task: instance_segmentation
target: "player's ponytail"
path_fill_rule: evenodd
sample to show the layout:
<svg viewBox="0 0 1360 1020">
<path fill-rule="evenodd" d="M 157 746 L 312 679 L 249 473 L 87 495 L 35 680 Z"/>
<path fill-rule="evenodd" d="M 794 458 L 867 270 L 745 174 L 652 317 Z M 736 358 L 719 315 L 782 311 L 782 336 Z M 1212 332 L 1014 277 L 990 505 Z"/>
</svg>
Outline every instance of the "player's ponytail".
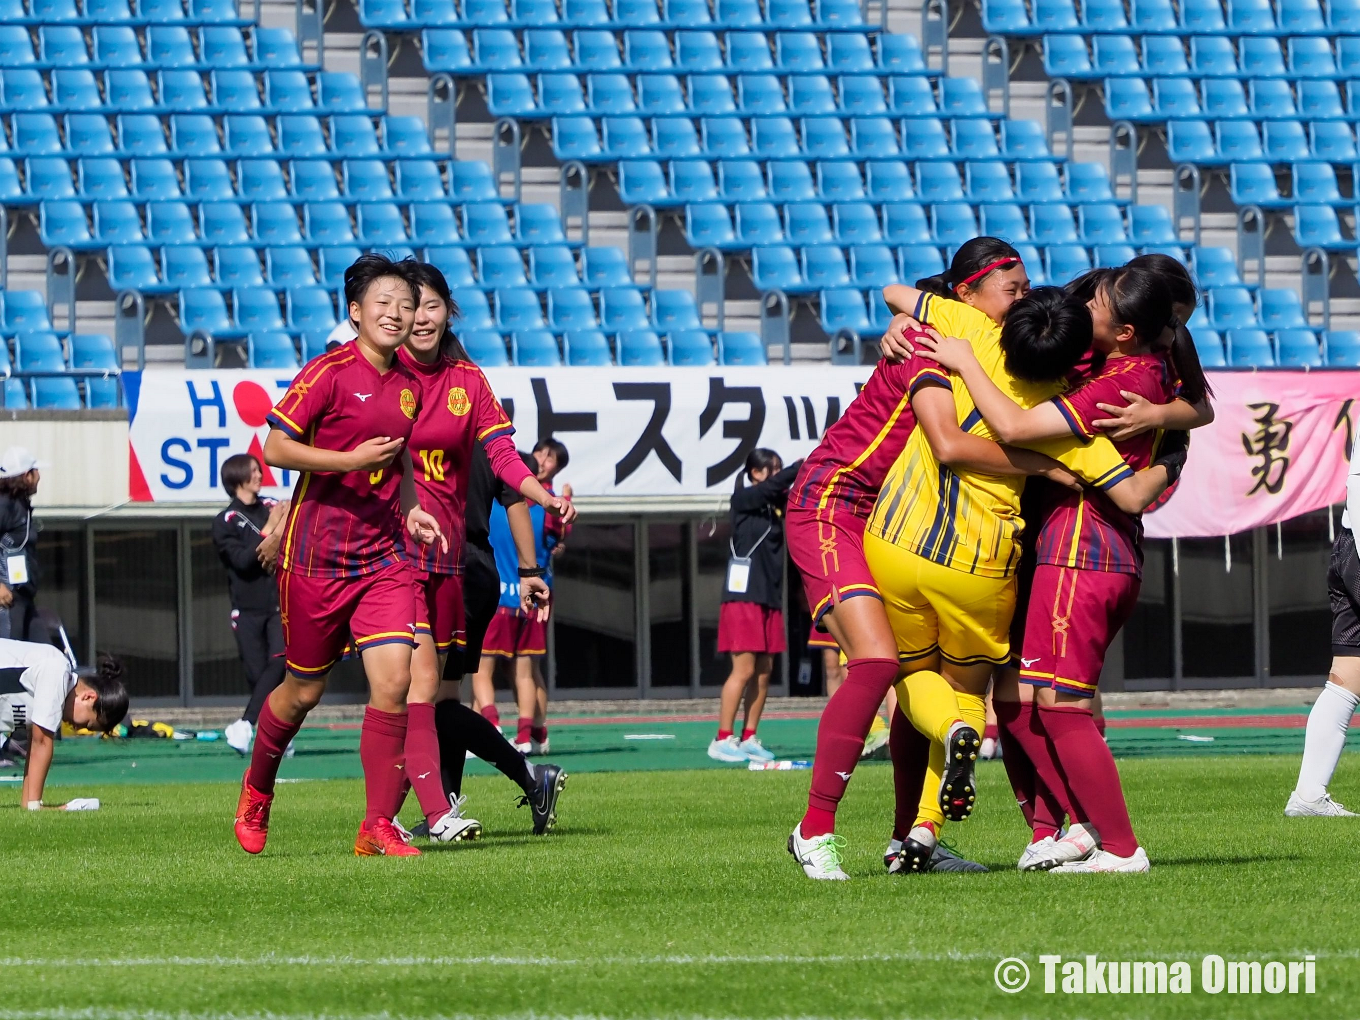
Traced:
<svg viewBox="0 0 1360 1020">
<path fill-rule="evenodd" d="M 1193 404 L 1198 404 L 1213 395 L 1213 391 L 1202 366 L 1192 335 L 1185 325 L 1177 323 L 1174 329 L 1169 356 L 1175 374 L 1179 382 L 1178 396 Z"/>
<path fill-rule="evenodd" d="M 918 280 L 915 286 L 919 290 L 946 298 L 957 299 L 959 287 L 966 286 L 976 288 L 994 272 L 1008 268 L 1021 261 L 1018 251 L 1010 244 L 996 237 L 980 236 L 966 242 L 956 251 L 946 272 Z"/>
<path fill-rule="evenodd" d="M 127 715 L 129 704 L 129 696 L 122 679 L 124 668 L 119 660 L 109 655 L 100 655 L 94 670 L 90 675 L 82 675 L 81 680 L 97 693 L 97 698 L 93 707 L 101 730 L 110 733 Z"/>
<path fill-rule="evenodd" d="M 434 292 L 449 310 L 448 322 L 441 337 L 439 349 L 440 356 L 454 360 L 471 360 L 467 352 L 453 331 L 451 323 L 460 315 L 460 309 L 452 296 L 450 288 L 442 271 L 432 264 L 425 262 L 412 261 L 408 268 L 413 279 L 419 286 L 428 288 Z"/>
</svg>

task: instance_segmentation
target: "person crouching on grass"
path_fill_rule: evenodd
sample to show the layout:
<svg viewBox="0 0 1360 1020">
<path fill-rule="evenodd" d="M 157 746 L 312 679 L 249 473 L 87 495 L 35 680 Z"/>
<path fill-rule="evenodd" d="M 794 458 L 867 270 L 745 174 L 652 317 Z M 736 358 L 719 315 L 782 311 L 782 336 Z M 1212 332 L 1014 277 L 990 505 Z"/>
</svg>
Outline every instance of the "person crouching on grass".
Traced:
<svg viewBox="0 0 1360 1020">
<path fill-rule="evenodd" d="M 30 735 L 20 802 L 32 811 L 42 808 L 43 791 L 54 753 L 55 740 L 64 721 L 78 728 L 108 733 L 121 723 L 128 710 L 128 694 L 120 678 L 124 669 L 115 658 L 102 657 L 95 670 L 88 672 L 76 670 L 60 649 L 46 644 L 0 638 L 0 740 L 26 723 Z"/>
<path fill-rule="evenodd" d="M 267 418 L 271 428 L 264 450 L 268 465 L 299 472 L 277 568 L 288 673 L 263 706 L 236 813 L 235 834 L 243 850 L 257 855 L 265 846 L 277 772 L 287 745 L 324 692 L 326 678 L 352 638 L 371 690 L 358 748 L 365 778 L 366 812 L 355 841 L 355 855 L 417 856 L 392 823 L 406 792 L 405 745 L 416 606 L 414 572 L 404 553 L 405 531 L 422 544 L 447 543 L 436 520 L 418 505 L 408 444 L 420 406 L 418 381 L 395 354 L 412 333 L 419 288 L 406 266 L 373 253 L 361 256 L 345 272 L 345 298 L 357 338 L 308 362 Z"/>
<path fill-rule="evenodd" d="M 777 452 L 759 447 L 750 452 L 731 500 L 730 559 L 719 613 L 718 653 L 731 653 L 732 668 L 721 692 L 718 732 L 708 749 L 709 758 L 723 762 L 766 761 L 775 757 L 758 739 L 756 732 L 768 692 L 774 657 L 786 648 L 782 610 L 785 537 L 783 520 L 784 504 L 802 461 L 785 469 Z M 744 695 L 747 706 L 740 742 L 734 732 L 736 710 Z"/>
</svg>

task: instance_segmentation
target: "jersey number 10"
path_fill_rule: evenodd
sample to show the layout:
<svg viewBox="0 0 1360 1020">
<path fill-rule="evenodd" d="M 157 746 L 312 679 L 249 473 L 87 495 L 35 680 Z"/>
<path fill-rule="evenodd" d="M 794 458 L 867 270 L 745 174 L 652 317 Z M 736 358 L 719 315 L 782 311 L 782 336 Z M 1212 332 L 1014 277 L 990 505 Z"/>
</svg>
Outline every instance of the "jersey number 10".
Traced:
<svg viewBox="0 0 1360 1020">
<path fill-rule="evenodd" d="M 444 451 L 439 449 L 433 450 L 419 450 L 418 454 L 423 468 L 426 481 L 442 482 L 445 478 Z"/>
</svg>

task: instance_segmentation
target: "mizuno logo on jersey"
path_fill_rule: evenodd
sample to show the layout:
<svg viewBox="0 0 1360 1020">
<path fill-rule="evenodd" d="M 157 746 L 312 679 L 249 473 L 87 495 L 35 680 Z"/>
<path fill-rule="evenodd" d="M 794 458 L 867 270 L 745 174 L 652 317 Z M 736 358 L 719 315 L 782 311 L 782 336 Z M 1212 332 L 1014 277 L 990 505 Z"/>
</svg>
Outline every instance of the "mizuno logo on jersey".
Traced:
<svg viewBox="0 0 1360 1020">
<path fill-rule="evenodd" d="M 361 402 L 365 402 L 374 394 L 362 394 L 357 392 L 354 394 Z"/>
<path fill-rule="evenodd" d="M 1022 657 L 1020 660 L 1023 668 L 1030 668 L 1035 663 L 1039 661 L 1039 657 L 1036 657 L 1027 659 Z"/>
</svg>

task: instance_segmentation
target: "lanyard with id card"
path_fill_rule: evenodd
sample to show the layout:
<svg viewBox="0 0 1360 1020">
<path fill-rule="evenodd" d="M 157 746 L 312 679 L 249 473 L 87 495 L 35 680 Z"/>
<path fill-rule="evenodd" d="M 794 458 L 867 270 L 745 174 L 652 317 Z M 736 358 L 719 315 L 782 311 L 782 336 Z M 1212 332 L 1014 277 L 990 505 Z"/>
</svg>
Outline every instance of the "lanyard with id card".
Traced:
<svg viewBox="0 0 1360 1020">
<path fill-rule="evenodd" d="M 11 554 L 6 557 L 8 583 L 11 587 L 29 583 L 30 579 L 25 554 L 21 553 Z"/>
<path fill-rule="evenodd" d="M 726 590 L 733 594 L 744 594 L 748 591 L 753 554 L 773 530 L 770 524 L 744 557 L 736 554 L 734 538 L 729 538 L 729 548 L 730 556 L 728 564 Z"/>
</svg>

